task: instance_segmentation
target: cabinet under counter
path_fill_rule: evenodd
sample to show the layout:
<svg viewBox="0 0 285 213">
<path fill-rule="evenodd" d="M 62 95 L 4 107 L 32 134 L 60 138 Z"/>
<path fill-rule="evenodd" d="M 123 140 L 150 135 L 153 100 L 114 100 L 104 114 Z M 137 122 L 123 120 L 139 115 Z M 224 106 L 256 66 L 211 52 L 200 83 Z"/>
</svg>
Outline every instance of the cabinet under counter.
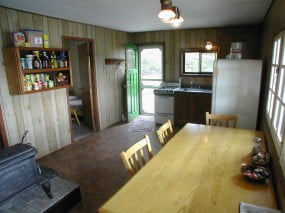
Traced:
<svg viewBox="0 0 285 213">
<path fill-rule="evenodd" d="M 204 124 L 206 120 L 205 117 L 206 112 L 210 112 L 211 110 L 211 103 L 212 95 L 211 90 L 207 90 L 203 91 L 202 89 L 199 91 L 195 90 L 191 91 L 191 89 L 187 90 L 182 89 L 174 92 L 174 121 L 175 125 L 179 126 L 183 126 L 187 123 L 191 123 Z"/>
</svg>

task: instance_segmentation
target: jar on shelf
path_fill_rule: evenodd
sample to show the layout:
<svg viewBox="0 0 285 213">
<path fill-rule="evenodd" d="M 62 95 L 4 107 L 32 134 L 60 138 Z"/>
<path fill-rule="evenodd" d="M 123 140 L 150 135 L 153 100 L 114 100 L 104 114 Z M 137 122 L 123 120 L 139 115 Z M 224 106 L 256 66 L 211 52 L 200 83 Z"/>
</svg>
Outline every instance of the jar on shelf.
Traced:
<svg viewBox="0 0 285 213">
<path fill-rule="evenodd" d="M 31 91 L 32 89 L 31 75 L 25 75 L 24 80 L 24 85 L 25 91 Z"/>
<path fill-rule="evenodd" d="M 33 90 L 39 90 L 39 84 L 36 82 L 34 82 L 33 85 Z"/>
<path fill-rule="evenodd" d="M 33 58 L 34 56 L 29 54 L 24 57 L 26 57 L 25 60 L 25 68 L 28 69 L 33 69 Z"/>
</svg>

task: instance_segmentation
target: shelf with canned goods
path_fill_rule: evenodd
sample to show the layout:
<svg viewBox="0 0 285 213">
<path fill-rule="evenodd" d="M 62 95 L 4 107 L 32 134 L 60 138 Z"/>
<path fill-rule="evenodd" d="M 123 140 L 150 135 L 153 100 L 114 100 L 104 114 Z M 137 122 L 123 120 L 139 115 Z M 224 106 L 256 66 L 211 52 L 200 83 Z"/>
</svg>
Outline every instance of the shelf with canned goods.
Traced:
<svg viewBox="0 0 285 213">
<path fill-rule="evenodd" d="M 63 71 L 61 72 L 54 72 L 40 73 L 36 73 L 30 74 L 32 73 L 25 74 L 23 79 L 24 81 L 24 92 L 37 91 L 43 91 L 47 89 L 53 89 L 59 87 L 61 88 L 64 87 L 71 85 L 70 78 L 68 71 Z"/>
<path fill-rule="evenodd" d="M 24 47 L 14 47 L 12 48 L 4 48 L 4 55 L 7 77 L 9 88 L 10 94 L 26 94 L 36 92 L 40 92 L 54 89 L 67 88 L 72 87 L 72 70 L 70 58 L 70 52 L 68 49 L 56 48 L 46 48 Z"/>
</svg>

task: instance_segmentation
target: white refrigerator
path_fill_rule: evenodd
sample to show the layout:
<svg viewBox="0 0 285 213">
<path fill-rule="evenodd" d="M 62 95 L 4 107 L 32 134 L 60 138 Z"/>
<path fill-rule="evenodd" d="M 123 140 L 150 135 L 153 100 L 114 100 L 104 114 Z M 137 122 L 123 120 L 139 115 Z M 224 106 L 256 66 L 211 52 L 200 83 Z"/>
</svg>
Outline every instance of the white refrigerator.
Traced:
<svg viewBox="0 0 285 213">
<path fill-rule="evenodd" d="M 226 59 L 216 60 L 215 64 L 213 76 L 212 112 L 212 113 L 217 114 L 236 114 L 238 117 L 237 128 L 251 129 L 255 131 L 256 126 L 259 102 L 260 87 L 261 83 L 262 60 L 242 60 Z"/>
</svg>

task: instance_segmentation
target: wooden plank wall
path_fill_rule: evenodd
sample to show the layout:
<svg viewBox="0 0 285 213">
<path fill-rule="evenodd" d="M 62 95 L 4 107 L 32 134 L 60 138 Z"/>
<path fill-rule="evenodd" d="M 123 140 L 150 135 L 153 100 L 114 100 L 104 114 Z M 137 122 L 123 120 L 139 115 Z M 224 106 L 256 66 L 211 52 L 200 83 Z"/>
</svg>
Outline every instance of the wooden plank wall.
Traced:
<svg viewBox="0 0 285 213">
<path fill-rule="evenodd" d="M 180 53 L 181 49 L 188 48 L 204 48 L 207 41 L 212 41 L 214 45 L 218 45 L 220 48 L 220 58 L 225 58 L 228 53 L 229 55 L 231 43 L 239 41 L 247 43 L 247 54 L 248 58 L 257 59 L 261 59 L 261 42 L 262 30 L 261 26 L 244 26 L 242 27 L 232 27 L 218 28 L 196 29 L 179 30 L 165 31 L 145 32 L 141 33 L 133 33 L 131 36 L 131 42 L 138 44 L 161 43 L 165 43 L 165 80 L 169 82 L 174 81 L 178 81 L 179 76 L 180 72 Z"/>
<path fill-rule="evenodd" d="M 26 29 L 38 29 L 49 35 L 50 47 L 62 47 L 61 35 L 67 36 L 80 37 L 95 39 L 96 51 L 96 68 L 97 82 L 92 82 L 97 84 L 99 100 L 100 123 L 101 128 L 105 128 L 121 120 L 123 100 L 122 99 L 122 88 L 124 77 L 124 65 L 104 65 L 105 58 L 125 58 L 124 47 L 128 39 L 128 33 L 116 31 L 95 26 L 42 16 L 0 7 L 0 48 L 8 47 L 12 46 L 10 35 L 12 31 L 20 31 Z M 68 105 L 66 97 L 66 89 L 57 90 L 26 95 L 10 96 L 8 88 L 8 84 L 5 71 L 5 62 L 3 58 L 3 51 L 0 51 L 0 103 L 2 107 L 6 130 L 10 145 L 18 143 L 25 130 L 30 130 L 26 140 L 38 149 L 39 156 L 43 156 L 47 154 L 71 143 L 68 109 Z"/>
<path fill-rule="evenodd" d="M 275 189 L 279 206 L 283 213 L 285 210 L 285 178 L 281 168 L 285 167 L 281 162 L 277 154 L 279 151 L 276 150 L 274 144 L 267 122 L 265 118 L 265 108 L 266 104 L 269 81 L 270 75 L 269 77 L 271 63 L 272 53 L 274 38 L 278 33 L 285 29 L 285 15 L 284 11 L 285 5 L 285 0 L 275 0 L 264 22 L 263 30 L 262 57 L 264 65 L 263 78 L 263 87 L 264 97 L 262 101 L 262 107 L 263 105 L 262 114 L 262 128 L 266 135 L 268 149 L 272 158 L 272 164 Z M 283 143 L 282 148 L 284 154 L 285 146 Z"/>
</svg>

